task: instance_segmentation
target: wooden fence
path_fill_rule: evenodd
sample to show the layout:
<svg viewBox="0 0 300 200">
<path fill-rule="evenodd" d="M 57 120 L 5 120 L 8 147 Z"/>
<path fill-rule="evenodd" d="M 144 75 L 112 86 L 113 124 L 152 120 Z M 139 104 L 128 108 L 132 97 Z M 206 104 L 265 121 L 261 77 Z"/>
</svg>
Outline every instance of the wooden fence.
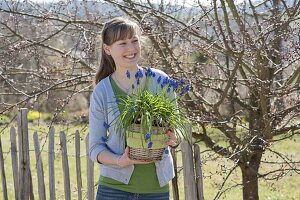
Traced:
<svg viewBox="0 0 300 200">
<path fill-rule="evenodd" d="M 52 200 L 59 199 L 56 194 L 55 166 L 54 164 L 55 154 L 54 147 L 55 133 L 54 128 L 51 128 L 48 137 L 48 160 L 46 160 L 48 167 L 48 176 L 49 178 L 47 188 L 45 182 L 43 164 L 41 153 L 40 141 L 37 132 L 34 132 L 33 139 L 37 177 L 38 195 L 33 193 L 32 170 L 30 166 L 31 159 L 29 155 L 30 150 L 29 145 L 27 113 L 28 109 L 21 109 L 18 114 L 18 130 L 17 135 L 15 128 L 10 128 L 10 140 L 11 144 L 10 149 L 13 177 L 14 195 L 15 199 L 21 200 L 38 199 L 43 200 L 48 199 Z M 185 198 L 179 196 L 177 173 L 172 182 L 173 200 L 183 199 L 190 200 L 204 200 L 203 191 L 202 172 L 199 146 L 196 144 L 192 146 L 184 140 L 181 145 L 183 169 L 184 181 L 184 192 Z M 83 195 L 82 176 L 82 171 L 80 151 L 80 136 L 78 131 L 75 132 L 75 149 L 76 183 L 71 184 L 75 184 L 78 200 L 84 199 L 93 200 L 95 197 L 94 164 L 86 155 L 88 155 L 88 136 L 85 140 L 86 147 L 85 151 L 86 163 L 86 170 L 87 190 Z M 59 132 L 59 141 L 61 152 L 61 160 L 63 176 L 64 194 L 63 199 L 71 200 L 71 190 L 70 173 L 66 135 L 65 132 Z M 8 200 L 8 195 L 7 191 L 13 189 L 7 187 L 6 177 L 2 144 L 0 136 L 0 174 L 2 182 L 2 195 L 4 200 Z M 175 171 L 177 172 L 175 151 L 171 150 L 175 164 Z M 48 190 L 49 197 L 46 197 L 46 190 Z M 17 145 L 18 138 L 18 147 Z"/>
</svg>

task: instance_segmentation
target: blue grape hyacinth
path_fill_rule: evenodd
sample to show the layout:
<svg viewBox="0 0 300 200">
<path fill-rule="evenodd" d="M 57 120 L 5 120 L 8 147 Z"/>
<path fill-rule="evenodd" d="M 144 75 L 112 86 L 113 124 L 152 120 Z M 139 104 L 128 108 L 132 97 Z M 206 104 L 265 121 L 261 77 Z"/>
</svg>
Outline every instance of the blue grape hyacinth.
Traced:
<svg viewBox="0 0 300 200">
<path fill-rule="evenodd" d="M 148 149 L 152 148 L 153 144 L 153 142 L 149 142 L 148 145 Z"/>
<path fill-rule="evenodd" d="M 151 137 L 151 133 L 149 132 L 145 135 L 145 139 L 146 141 L 150 139 Z"/>
</svg>

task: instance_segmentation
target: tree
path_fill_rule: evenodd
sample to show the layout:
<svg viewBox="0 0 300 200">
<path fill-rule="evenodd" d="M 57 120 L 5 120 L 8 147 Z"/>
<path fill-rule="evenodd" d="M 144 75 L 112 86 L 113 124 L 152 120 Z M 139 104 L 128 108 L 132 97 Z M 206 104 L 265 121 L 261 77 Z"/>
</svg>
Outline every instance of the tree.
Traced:
<svg viewBox="0 0 300 200">
<path fill-rule="evenodd" d="M 190 120 L 200 128 L 193 131 L 193 137 L 204 142 L 215 154 L 232 160 L 234 164 L 230 171 L 240 168 L 242 173 L 243 199 L 259 199 L 258 186 L 258 178 L 275 179 L 289 171 L 299 172 L 299 162 L 288 159 L 279 152 L 275 152 L 270 145 L 278 141 L 288 139 L 299 133 L 299 112 L 300 108 L 299 93 L 300 74 L 299 61 L 299 22 L 300 0 L 266 0 L 260 1 L 248 0 L 239 5 L 232 0 L 213 0 L 211 5 L 203 5 L 201 0 L 189 7 L 163 2 L 157 5 L 151 1 L 107 0 L 105 4 L 100 1 L 72 1 L 49 4 L 37 4 L 25 1 L 0 1 L 0 25 L 1 29 L 0 46 L 0 75 L 1 93 L 0 115 L 9 112 L 15 107 L 37 105 L 51 103 L 58 113 L 62 111 L 72 98 L 82 92 L 87 99 L 92 87 L 91 80 L 98 66 L 99 49 L 98 36 L 102 27 L 102 22 L 113 16 L 126 15 L 142 24 L 145 40 L 143 65 L 164 66 L 164 70 L 175 77 L 183 77 L 191 82 L 192 90 L 182 105 L 189 115 Z M 272 171 L 262 173 L 258 170 L 263 162 L 262 157 L 267 150 L 283 159 Z M 210 132 L 211 129 L 218 130 L 218 134 L 226 140 L 226 145 L 218 143 Z M 226 191 L 221 188 L 214 198 L 218 199 Z M 226 177 L 221 185 L 225 185 Z"/>
<path fill-rule="evenodd" d="M 299 121 L 299 87 L 300 82 L 299 51 L 299 42 L 297 36 L 299 32 L 299 22 L 300 4 L 299 0 L 289 1 L 271 0 L 257 1 L 249 0 L 240 5 L 231 0 L 213 0 L 211 6 L 205 6 L 199 1 L 190 8 L 162 4 L 159 6 L 148 2 L 126 0 L 122 1 L 106 0 L 117 6 L 128 15 L 140 22 L 144 30 L 159 54 L 159 62 L 168 68 L 175 76 L 183 75 L 187 80 L 191 80 L 193 89 L 183 105 L 188 112 L 191 120 L 201 127 L 200 131 L 193 132 L 193 137 L 201 140 L 216 153 L 233 161 L 236 167 L 240 168 L 242 173 L 243 199 L 259 199 L 258 178 L 274 178 L 282 175 L 281 172 L 285 170 L 292 170 L 299 172 L 295 162 L 286 159 L 278 152 L 273 152 L 281 157 L 286 165 L 282 165 L 277 169 L 263 174 L 259 172 L 263 153 L 271 150 L 270 145 L 274 142 L 289 138 L 299 133 L 300 126 Z M 226 138 L 227 146 L 221 145 L 214 141 L 209 132 L 209 126 L 219 130 L 221 135 Z M 209 59 L 205 64 L 193 63 L 188 58 L 191 52 L 197 52 Z M 220 191 L 215 198 L 221 196 Z M 184 14 L 183 10 L 192 15 Z"/>
<path fill-rule="evenodd" d="M 0 93 L 1 99 L 0 110 L 0 114 L 10 113 L 13 108 L 18 107 L 32 107 L 41 111 L 54 112 L 54 121 L 70 102 L 79 96 L 82 99 L 76 103 L 78 104 L 85 99 L 89 99 L 90 92 L 92 87 L 92 78 L 97 68 L 99 49 L 96 44 L 99 39 L 99 35 L 102 25 L 102 10 L 105 5 L 101 6 L 94 6 L 100 2 L 81 2 L 73 1 L 41 4 L 25 1 L 0 1 L 0 19 L 1 35 L 0 39 L 1 43 L 0 48 L 0 82 L 1 86 Z"/>
</svg>

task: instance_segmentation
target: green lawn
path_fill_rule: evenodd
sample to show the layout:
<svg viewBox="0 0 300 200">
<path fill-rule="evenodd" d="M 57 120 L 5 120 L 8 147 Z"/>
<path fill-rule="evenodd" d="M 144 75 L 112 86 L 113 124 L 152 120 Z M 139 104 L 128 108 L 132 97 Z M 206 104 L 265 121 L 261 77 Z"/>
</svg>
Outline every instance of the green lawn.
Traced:
<svg viewBox="0 0 300 200">
<path fill-rule="evenodd" d="M 55 160 L 55 169 L 56 193 L 57 199 L 64 199 L 62 166 L 59 142 L 59 132 L 62 130 L 66 131 L 68 143 L 69 164 L 71 180 L 71 193 L 72 199 L 77 199 L 77 187 L 75 165 L 75 159 L 74 134 L 76 129 L 81 130 L 81 152 L 82 158 L 81 162 L 82 166 L 83 189 L 84 197 L 87 188 L 86 171 L 86 153 L 84 140 L 87 132 L 86 127 L 69 125 L 69 127 L 65 126 L 55 126 L 56 131 L 55 144 L 55 149 L 56 153 Z M 204 194 L 206 200 L 214 199 L 224 178 L 232 167 L 233 163 L 223 158 L 217 158 L 212 152 L 208 151 L 202 143 L 200 143 L 201 157 L 203 162 L 204 184 Z M 285 174 L 281 179 L 268 181 L 262 180 L 259 182 L 259 186 L 260 199 L 272 200 L 283 199 L 287 200 L 298 199 L 300 192 L 298 189 L 300 185 L 300 175 L 292 172 Z M 34 131 L 38 132 L 41 142 L 41 147 L 44 143 L 44 149 L 42 154 L 43 158 L 44 171 L 47 195 L 45 196 L 49 197 L 48 180 L 48 173 L 47 156 L 48 144 L 46 139 L 47 127 L 34 125 L 29 124 L 29 138 L 31 150 L 30 154 L 31 158 L 31 166 L 32 172 L 34 193 L 36 194 L 36 199 L 38 199 L 36 166 L 32 135 Z M 221 192 L 225 192 L 219 199 L 237 200 L 242 199 L 241 176 L 239 169 L 235 169 L 232 173 L 225 186 Z M 10 151 L 10 143 L 9 130 L 6 130 L 1 136 L 4 154 L 6 175 L 9 199 L 14 199 L 13 181 Z M 295 136 L 293 139 L 277 142 L 271 145 L 271 149 L 280 152 L 296 161 L 300 161 L 299 149 L 299 136 Z M 262 160 L 271 161 L 283 161 L 280 157 L 276 156 L 270 152 L 266 152 Z M 260 172 L 265 172 L 282 167 L 280 165 L 270 164 L 263 164 Z M 183 182 L 182 170 L 179 175 L 180 199 L 184 199 Z M 178 159 L 179 167 L 182 167 L 180 151 L 177 155 Z M 95 166 L 95 181 L 99 175 L 98 166 Z M 2 186 L 0 186 L 1 191 L 1 195 L 0 199 L 2 199 Z M 298 169 L 300 167 L 298 162 Z M 288 167 L 284 165 L 283 167 Z"/>
<path fill-rule="evenodd" d="M 278 179 L 273 179 L 276 175 L 266 177 L 273 180 L 260 179 L 259 184 L 259 195 L 261 200 L 298 200 L 300 196 L 300 192 L 298 189 L 300 186 L 300 176 L 299 174 L 300 166 L 299 143 L 300 137 L 299 135 L 287 140 L 273 143 L 270 147 L 270 150 L 280 152 L 285 159 L 291 159 L 298 162 L 296 166 L 298 170 L 298 173 L 289 171 L 285 171 L 284 173 L 276 173 Z M 203 163 L 204 187 L 204 196 L 206 200 L 214 199 L 220 188 L 223 181 L 234 165 L 234 163 L 227 159 L 218 157 L 206 148 L 204 144 L 200 142 L 201 159 Z M 240 169 L 236 168 L 231 174 L 222 190 L 223 194 L 219 199 L 234 200 L 238 200 L 242 199 L 241 174 Z M 264 173 L 283 168 L 289 168 L 286 164 L 282 165 L 276 164 L 270 164 L 262 163 L 260 170 L 260 173 Z M 262 159 L 263 161 L 274 162 L 284 162 L 281 158 L 270 151 L 266 151 Z M 184 199 L 183 184 L 183 176 L 181 172 L 179 176 L 179 186 L 181 193 L 180 199 Z M 180 167 L 182 166 L 181 161 L 181 156 L 180 152 L 177 156 Z"/>
</svg>

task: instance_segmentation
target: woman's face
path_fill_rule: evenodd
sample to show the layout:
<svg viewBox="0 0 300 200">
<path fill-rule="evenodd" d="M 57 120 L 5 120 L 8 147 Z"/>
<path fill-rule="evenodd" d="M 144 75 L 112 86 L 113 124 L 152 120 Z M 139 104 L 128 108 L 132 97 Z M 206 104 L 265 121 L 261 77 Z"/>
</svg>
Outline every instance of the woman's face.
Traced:
<svg viewBox="0 0 300 200">
<path fill-rule="evenodd" d="M 108 45 L 104 44 L 104 50 L 106 54 L 111 55 L 115 63 L 117 68 L 123 67 L 128 68 L 137 67 L 138 63 L 141 53 L 141 48 L 140 44 L 139 37 L 136 35 L 129 39 L 119 40 L 110 45 Z"/>
</svg>

